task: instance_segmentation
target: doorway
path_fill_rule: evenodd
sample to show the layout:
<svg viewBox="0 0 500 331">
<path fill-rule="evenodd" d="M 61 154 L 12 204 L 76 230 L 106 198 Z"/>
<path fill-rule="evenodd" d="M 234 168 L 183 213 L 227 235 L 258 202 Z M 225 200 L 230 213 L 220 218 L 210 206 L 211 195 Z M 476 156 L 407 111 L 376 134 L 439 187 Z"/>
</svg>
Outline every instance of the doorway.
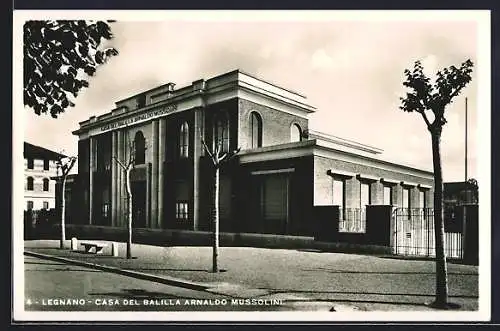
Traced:
<svg viewBox="0 0 500 331">
<path fill-rule="evenodd" d="M 259 198 L 258 196 L 261 224 L 260 228 L 263 233 L 280 234 L 284 234 L 288 233 L 289 221 L 289 177 L 286 175 L 265 175 L 260 177 L 259 184 L 260 182 Z"/>
<path fill-rule="evenodd" d="M 134 181 L 131 183 L 132 199 L 132 224 L 133 228 L 146 228 L 146 181 Z"/>
</svg>

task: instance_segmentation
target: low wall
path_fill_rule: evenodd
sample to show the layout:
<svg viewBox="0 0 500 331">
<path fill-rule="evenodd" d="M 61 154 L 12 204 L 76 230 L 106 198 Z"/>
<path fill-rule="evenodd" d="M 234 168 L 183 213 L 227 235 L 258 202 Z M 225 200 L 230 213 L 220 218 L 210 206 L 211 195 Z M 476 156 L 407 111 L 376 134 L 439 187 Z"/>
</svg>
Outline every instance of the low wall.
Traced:
<svg viewBox="0 0 500 331">
<path fill-rule="evenodd" d="M 391 250 L 390 247 L 379 246 L 375 245 L 367 245 L 351 243 L 317 241 L 314 237 L 278 235 L 249 233 L 220 233 L 220 246 L 224 247 L 254 247 L 280 249 L 290 249 L 319 250 L 329 252 L 356 253 L 369 254 L 390 254 Z M 166 229 L 134 229 L 132 238 L 134 243 L 161 246 L 212 246 L 212 233 L 203 231 L 178 230 Z M 127 229 L 115 227 L 67 224 L 66 227 L 66 238 L 91 239 L 125 242 L 127 239 Z M 33 238 L 58 239 L 60 234 L 60 230 L 59 226 L 53 226 L 51 229 Z"/>
</svg>

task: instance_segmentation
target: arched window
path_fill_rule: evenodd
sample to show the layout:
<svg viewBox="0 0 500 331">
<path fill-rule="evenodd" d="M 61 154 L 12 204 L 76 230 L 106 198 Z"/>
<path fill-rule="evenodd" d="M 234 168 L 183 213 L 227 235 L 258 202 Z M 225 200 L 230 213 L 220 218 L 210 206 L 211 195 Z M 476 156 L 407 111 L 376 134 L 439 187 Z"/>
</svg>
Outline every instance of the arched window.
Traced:
<svg viewBox="0 0 500 331">
<path fill-rule="evenodd" d="M 49 191 L 49 179 L 45 178 L 43 180 L 43 191 Z"/>
<path fill-rule="evenodd" d="M 34 180 L 33 177 L 28 177 L 27 180 L 27 190 L 32 191 L 33 191 L 34 184 Z"/>
<path fill-rule="evenodd" d="M 291 127 L 291 142 L 296 142 L 301 141 L 302 132 L 301 128 L 298 124 L 294 123 Z"/>
<path fill-rule="evenodd" d="M 180 128 L 179 137 L 179 156 L 182 158 L 187 158 L 189 155 L 189 127 L 187 122 L 183 122 Z"/>
<path fill-rule="evenodd" d="M 145 162 L 145 140 L 142 131 L 138 131 L 135 135 L 134 144 L 135 142 L 135 164 L 137 165 L 146 163 Z"/>
<path fill-rule="evenodd" d="M 251 115 L 250 120 L 251 134 L 250 132 L 251 138 L 251 147 L 254 148 L 262 147 L 262 119 L 260 115 L 256 112 L 252 112 Z"/>
<path fill-rule="evenodd" d="M 220 146 L 223 152 L 229 152 L 229 130 L 228 119 L 225 113 L 220 113 L 215 117 L 214 126 L 214 142 L 215 146 Z"/>
</svg>

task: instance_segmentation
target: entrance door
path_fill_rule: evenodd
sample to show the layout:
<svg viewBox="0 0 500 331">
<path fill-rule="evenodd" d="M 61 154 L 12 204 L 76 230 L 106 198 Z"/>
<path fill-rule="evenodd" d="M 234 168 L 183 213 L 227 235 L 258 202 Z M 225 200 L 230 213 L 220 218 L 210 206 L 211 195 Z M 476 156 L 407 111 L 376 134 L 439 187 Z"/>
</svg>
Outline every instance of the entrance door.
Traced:
<svg viewBox="0 0 500 331">
<path fill-rule="evenodd" d="M 131 183 L 131 188 L 133 197 L 132 202 L 132 212 L 133 216 L 132 218 L 133 224 L 133 228 L 146 228 L 146 181 L 135 181 Z"/>
<path fill-rule="evenodd" d="M 288 177 L 284 175 L 270 175 L 263 178 L 261 189 L 261 203 L 262 227 L 265 233 L 283 234 L 287 233 L 287 228 L 289 220 L 289 185 Z"/>
</svg>

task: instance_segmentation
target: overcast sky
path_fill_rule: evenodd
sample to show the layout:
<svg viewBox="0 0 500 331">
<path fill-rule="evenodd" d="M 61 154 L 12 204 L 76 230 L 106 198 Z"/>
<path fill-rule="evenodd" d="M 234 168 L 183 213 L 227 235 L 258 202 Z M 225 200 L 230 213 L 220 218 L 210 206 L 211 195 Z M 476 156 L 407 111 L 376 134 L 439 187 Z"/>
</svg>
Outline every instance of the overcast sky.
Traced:
<svg viewBox="0 0 500 331">
<path fill-rule="evenodd" d="M 169 82 L 174 82 L 181 87 L 201 78 L 208 78 L 237 68 L 305 95 L 311 104 L 317 107 L 317 112 L 310 117 L 310 128 L 380 148 L 388 159 L 428 170 L 433 169 L 430 136 L 421 117 L 413 113 L 405 113 L 399 110 L 399 97 L 405 95 L 402 83 L 404 69 L 412 66 L 415 60 L 422 60 L 430 74 L 446 66 L 457 65 L 469 58 L 477 65 L 477 28 L 475 20 L 431 21 L 406 20 L 370 21 L 365 19 L 345 20 L 332 15 L 330 20 L 310 21 L 279 21 L 271 19 L 246 21 L 240 16 L 231 21 L 201 21 L 196 19 L 182 18 L 159 21 L 119 21 L 111 25 L 115 37 L 111 43 L 121 53 L 97 70 L 97 75 L 89 80 L 91 86 L 76 98 L 76 105 L 57 119 L 34 115 L 31 110 L 26 110 L 25 140 L 51 149 L 77 155 L 77 138 L 70 133 L 79 127 L 78 123 L 93 115 L 99 115 L 114 109 L 114 102 L 138 92 Z M 446 111 L 448 122 L 444 129 L 442 140 L 442 161 L 445 181 L 461 181 L 464 177 L 465 96 L 468 100 L 469 146 L 469 177 L 476 177 L 477 167 L 477 80 L 475 70 L 472 82 Z"/>
</svg>

